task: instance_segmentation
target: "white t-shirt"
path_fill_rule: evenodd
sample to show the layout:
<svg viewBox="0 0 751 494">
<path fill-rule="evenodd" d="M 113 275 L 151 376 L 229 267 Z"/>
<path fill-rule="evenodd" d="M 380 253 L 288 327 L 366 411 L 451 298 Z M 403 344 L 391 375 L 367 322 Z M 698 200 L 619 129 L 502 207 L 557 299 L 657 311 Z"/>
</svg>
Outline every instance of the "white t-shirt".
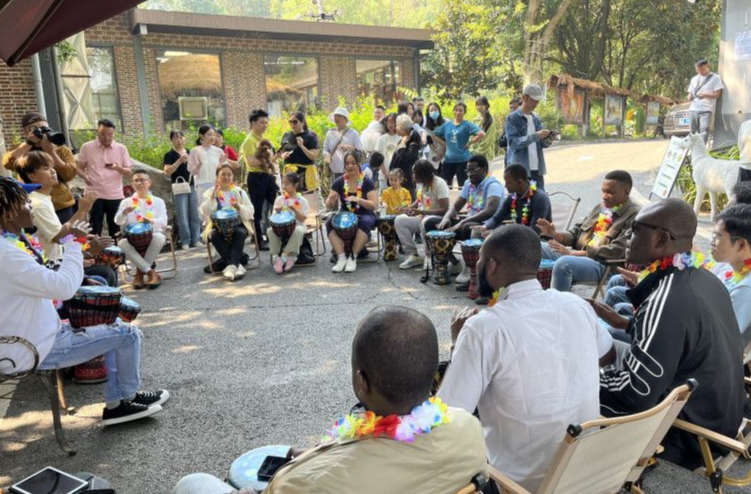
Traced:
<svg viewBox="0 0 751 494">
<path fill-rule="evenodd" d="M 374 151 L 377 143 L 378 138 L 383 134 L 383 125 L 378 121 L 374 120 L 369 123 L 366 129 L 362 132 L 361 139 L 363 150 L 369 153 Z"/>
<path fill-rule="evenodd" d="M 375 151 L 377 151 L 384 155 L 384 166 L 388 170 L 393 156 L 402 138 L 398 134 L 390 135 L 387 133 L 380 136 L 376 144 Z"/>
<path fill-rule="evenodd" d="M 310 209 L 309 203 L 306 198 L 303 196 L 299 198 L 300 204 L 298 209 L 307 217 L 309 213 Z M 282 209 L 283 205 L 284 198 L 283 194 L 276 197 L 273 205 L 274 213 Z M 294 206 L 295 199 L 290 199 L 289 207 L 291 210 Z M 305 224 L 305 221 L 301 221 L 297 220 L 297 225 L 301 226 Z"/>
<path fill-rule="evenodd" d="M 432 209 L 436 208 L 439 200 L 442 199 L 449 199 L 450 195 L 449 188 L 445 180 L 438 176 L 434 176 L 433 181 L 430 188 L 426 188 L 421 184 L 417 186 L 417 196 L 422 198 L 422 202 L 430 201 L 430 207 L 428 207 L 424 204 L 417 206 L 421 209 Z"/>
<path fill-rule="evenodd" d="M 751 171 L 751 119 L 742 124 L 739 130 L 738 139 L 740 167 Z"/>
<path fill-rule="evenodd" d="M 188 166 L 189 170 L 194 176 L 195 185 L 204 184 L 214 184 L 216 180 L 216 170 L 218 166 L 225 158 L 225 153 L 219 148 L 215 146 L 208 147 L 200 146 L 196 146 L 191 151 L 189 155 Z"/>
<path fill-rule="evenodd" d="M 706 77 L 698 74 L 693 77 L 688 88 L 689 94 L 702 93 L 711 93 L 725 88 L 720 77 L 718 74 L 710 73 Z M 702 99 L 696 98 L 692 100 L 689 110 L 699 112 L 714 112 L 717 99 Z"/>
<path fill-rule="evenodd" d="M 58 260 L 62 255 L 61 246 L 52 240 L 60 233 L 62 226 L 56 213 L 50 196 L 34 191 L 29 195 L 34 213 L 34 218 L 33 223 L 37 228 L 36 237 L 44 249 L 44 253 L 48 260 Z"/>
<path fill-rule="evenodd" d="M 599 418 L 599 396 L 598 333 L 603 330 L 598 327 L 597 317 L 587 302 L 573 294 L 549 290 L 544 291 L 537 280 L 529 280 L 510 285 L 505 295 L 494 307 L 483 310 L 466 322 L 458 337 L 452 360 L 438 394 L 447 405 L 473 411 L 477 406 L 484 431 L 490 465 L 500 470 L 531 492 L 536 492 L 569 425 Z"/>
<path fill-rule="evenodd" d="M 533 143 L 528 146 L 529 158 L 529 163 L 530 171 L 539 171 L 539 161 L 537 145 L 536 143 Z M 533 116 L 531 115 L 524 115 L 527 121 L 527 134 L 528 136 L 536 133 Z"/>
</svg>

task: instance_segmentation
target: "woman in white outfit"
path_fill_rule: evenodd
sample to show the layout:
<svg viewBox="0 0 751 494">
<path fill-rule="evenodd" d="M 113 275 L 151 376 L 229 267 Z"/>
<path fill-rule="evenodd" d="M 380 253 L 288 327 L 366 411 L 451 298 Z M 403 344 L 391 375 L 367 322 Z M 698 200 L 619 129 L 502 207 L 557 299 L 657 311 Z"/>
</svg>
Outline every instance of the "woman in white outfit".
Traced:
<svg viewBox="0 0 751 494">
<path fill-rule="evenodd" d="M 216 140 L 216 134 L 215 130 L 212 126 L 205 124 L 198 129 L 199 136 L 196 142 L 196 146 L 190 152 L 188 160 L 188 170 L 194 177 L 196 193 L 199 198 L 202 198 L 207 190 L 213 189 L 215 183 L 217 166 L 228 162 L 227 158 L 223 150 L 213 145 Z"/>
</svg>

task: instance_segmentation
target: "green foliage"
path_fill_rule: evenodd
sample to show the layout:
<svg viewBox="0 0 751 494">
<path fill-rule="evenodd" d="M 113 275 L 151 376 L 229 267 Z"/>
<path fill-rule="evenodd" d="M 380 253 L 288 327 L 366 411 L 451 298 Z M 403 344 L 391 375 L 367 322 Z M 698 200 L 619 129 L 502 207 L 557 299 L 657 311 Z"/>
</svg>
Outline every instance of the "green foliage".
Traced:
<svg viewBox="0 0 751 494">
<path fill-rule="evenodd" d="M 58 64 L 64 64 L 71 61 L 75 58 L 77 53 L 75 47 L 70 43 L 66 39 L 55 44 L 55 48 L 57 49 L 57 60 Z"/>
</svg>

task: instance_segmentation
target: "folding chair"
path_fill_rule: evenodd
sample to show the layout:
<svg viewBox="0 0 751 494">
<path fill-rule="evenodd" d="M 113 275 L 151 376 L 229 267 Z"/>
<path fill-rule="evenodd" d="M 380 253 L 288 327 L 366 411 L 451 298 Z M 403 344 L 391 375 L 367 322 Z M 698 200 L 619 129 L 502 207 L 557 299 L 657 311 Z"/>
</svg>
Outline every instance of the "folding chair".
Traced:
<svg viewBox="0 0 751 494">
<path fill-rule="evenodd" d="M 661 403 L 646 411 L 628 416 L 595 420 L 579 425 L 570 425 L 541 485 L 535 494 L 614 494 L 624 490 L 639 493 L 643 492 L 637 485 L 639 479 L 666 433 L 697 385 L 696 381 L 690 379 L 687 383 L 673 390 Z M 502 493 L 527 494 L 531 493 L 499 471 L 490 466 L 490 478 L 499 485 Z"/>
<path fill-rule="evenodd" d="M 573 285 L 588 286 L 596 287 L 592 297 L 593 299 L 597 299 L 601 294 L 604 295 L 604 289 L 610 277 L 617 273 L 617 268 L 623 265 L 627 262 L 625 259 L 619 259 L 615 260 L 604 261 L 606 268 L 598 281 L 576 281 Z"/>
<path fill-rule="evenodd" d="M 576 198 L 566 192 L 560 191 L 552 192 L 547 194 L 551 201 L 553 223 L 556 225 L 564 225 L 560 230 L 568 230 L 572 224 L 581 201 L 581 198 Z M 562 200 L 554 200 L 553 197 L 560 197 Z M 552 207 L 552 202 L 556 202 L 555 207 Z"/>
<path fill-rule="evenodd" d="M 454 494 L 479 494 L 487 483 L 488 479 L 484 474 L 480 473 L 473 477 L 469 484 L 458 491 Z"/>
<path fill-rule="evenodd" d="M 50 401 L 56 439 L 61 449 L 69 455 L 74 455 L 78 452 L 70 447 L 63 432 L 61 421 L 61 403 L 64 410 L 68 408 L 65 405 L 62 384 L 62 378 L 59 370 L 45 371 L 37 371 L 40 358 L 37 350 L 34 345 L 24 338 L 16 336 L 0 336 L 0 344 L 15 345 L 22 345 L 33 354 L 34 360 L 33 367 L 27 371 L 5 374 L 0 372 L 0 384 L 15 385 L 17 381 L 31 375 L 36 375 L 45 387 Z M 7 361 L 15 368 L 15 362 L 9 358 L 1 358 L 0 362 Z M 9 399 L 6 394 L 1 394 L 0 399 Z"/>
<path fill-rule="evenodd" d="M 162 249 L 162 253 L 166 247 L 169 249 L 169 253 L 170 263 L 169 267 L 161 268 L 157 268 L 156 272 L 163 275 L 163 279 L 167 280 L 175 278 L 177 273 L 177 262 L 175 244 L 173 236 L 174 235 L 172 225 L 166 225 L 163 233 L 166 238 L 165 246 Z M 124 283 L 132 283 L 135 272 L 133 265 L 126 259 L 123 265 L 122 276 Z M 123 236 L 123 232 L 118 232 L 115 236 L 116 244 Z"/>
<path fill-rule="evenodd" d="M 318 190 L 304 192 L 303 196 L 308 202 L 310 207 L 308 215 L 305 222 L 307 232 L 306 235 L 314 234 L 313 250 L 316 257 L 322 256 L 326 254 L 326 248 L 325 237 L 323 229 L 324 224 L 321 213 L 321 196 Z"/>
<path fill-rule="evenodd" d="M 248 261 L 254 263 L 245 269 L 249 270 L 253 270 L 258 268 L 261 266 L 260 253 L 258 238 L 255 231 L 254 227 L 250 227 L 249 236 L 252 238 L 255 252 L 255 256 L 249 257 Z M 213 263 L 214 263 L 212 251 L 212 245 L 210 241 L 206 242 L 207 253 L 211 274 L 216 274 L 213 268 Z"/>
</svg>

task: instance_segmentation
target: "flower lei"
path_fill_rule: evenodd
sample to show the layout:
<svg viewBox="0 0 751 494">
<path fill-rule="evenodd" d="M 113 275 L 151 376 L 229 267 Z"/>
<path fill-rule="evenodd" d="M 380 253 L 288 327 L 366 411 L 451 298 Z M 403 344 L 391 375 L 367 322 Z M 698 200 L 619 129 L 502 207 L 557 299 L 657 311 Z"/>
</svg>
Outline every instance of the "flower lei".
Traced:
<svg viewBox="0 0 751 494">
<path fill-rule="evenodd" d="M 154 217 L 153 204 L 154 206 L 153 196 L 149 193 L 144 200 L 146 213 L 145 214 L 141 213 L 144 206 L 140 198 L 136 195 L 132 196 L 131 201 L 131 205 L 134 209 L 134 213 L 138 222 L 142 222 L 146 219 L 152 220 Z"/>
<path fill-rule="evenodd" d="M 732 269 L 728 270 L 724 273 L 724 279 L 726 283 L 733 287 L 742 281 L 751 271 L 751 258 L 744 260 L 744 265 L 740 271 L 736 272 Z"/>
<path fill-rule="evenodd" d="M 477 186 L 473 185 L 475 184 L 470 184 L 469 192 L 467 202 L 467 207 L 469 212 L 476 211 L 481 211 L 484 205 L 483 190 L 488 177 L 487 177 Z"/>
<path fill-rule="evenodd" d="M 36 258 L 38 255 L 46 264 L 47 260 L 44 254 L 42 246 L 33 235 L 26 235 L 26 239 L 28 240 L 28 244 L 22 240 L 20 236 L 4 230 L 0 230 L 0 236 L 15 247 L 25 252 L 29 255 Z"/>
<path fill-rule="evenodd" d="M 619 210 L 621 206 L 619 205 L 612 208 L 604 208 L 602 209 L 594 226 L 593 238 L 587 244 L 591 246 L 597 246 L 606 234 L 613 222 L 613 214 Z"/>
<path fill-rule="evenodd" d="M 345 416 L 335 421 L 328 433 L 326 440 L 334 440 L 341 439 L 345 440 L 360 439 L 370 436 L 375 437 L 384 436 L 401 442 L 412 442 L 417 435 L 430 433 L 433 428 L 450 422 L 447 412 L 448 406 L 438 398 L 432 397 L 427 401 L 414 408 L 410 414 L 402 416 L 392 415 L 381 417 L 370 411 Z"/>
<path fill-rule="evenodd" d="M 488 307 L 492 307 L 496 305 L 499 300 L 506 295 L 506 289 L 505 287 L 501 287 L 493 293 L 488 303 Z"/>
<path fill-rule="evenodd" d="M 238 204 L 238 197 L 240 194 L 239 190 L 236 186 L 232 186 L 225 197 L 225 191 L 220 189 L 217 195 L 217 199 L 221 209 L 230 208 L 237 204 Z"/>
<path fill-rule="evenodd" d="M 362 197 L 362 190 L 364 179 L 364 174 L 360 172 L 357 183 L 356 198 L 361 199 Z M 345 198 L 349 196 L 349 181 L 346 175 L 343 179 L 344 183 L 343 190 Z M 350 212 L 360 208 L 359 204 L 348 202 L 347 201 L 346 205 Z"/>
<path fill-rule="evenodd" d="M 692 253 L 680 253 L 657 260 L 652 263 L 645 269 L 640 272 L 638 276 L 638 283 L 648 276 L 658 271 L 663 271 L 673 266 L 680 271 L 684 270 L 687 267 L 710 269 L 716 264 L 712 258 L 706 256 L 700 252 Z"/>
<path fill-rule="evenodd" d="M 288 193 L 285 192 L 283 196 L 283 202 L 282 211 L 290 211 L 290 202 L 291 198 Z M 302 198 L 302 193 L 297 192 L 294 200 L 292 203 L 292 209 L 299 209 L 301 203 L 300 199 Z"/>
<path fill-rule="evenodd" d="M 537 185 L 535 181 L 531 181 L 528 190 L 523 198 L 525 197 L 528 199 L 522 208 L 521 224 L 526 226 L 529 225 L 529 206 L 532 198 L 537 189 Z M 511 217 L 517 220 L 519 219 L 517 215 L 517 203 L 518 197 L 516 193 L 512 194 L 511 209 Z"/>
<path fill-rule="evenodd" d="M 432 204 L 431 198 L 423 194 L 425 187 L 421 186 L 417 192 L 417 197 L 418 205 L 419 209 L 425 210 L 429 210 L 431 207 L 431 202 Z"/>
</svg>

